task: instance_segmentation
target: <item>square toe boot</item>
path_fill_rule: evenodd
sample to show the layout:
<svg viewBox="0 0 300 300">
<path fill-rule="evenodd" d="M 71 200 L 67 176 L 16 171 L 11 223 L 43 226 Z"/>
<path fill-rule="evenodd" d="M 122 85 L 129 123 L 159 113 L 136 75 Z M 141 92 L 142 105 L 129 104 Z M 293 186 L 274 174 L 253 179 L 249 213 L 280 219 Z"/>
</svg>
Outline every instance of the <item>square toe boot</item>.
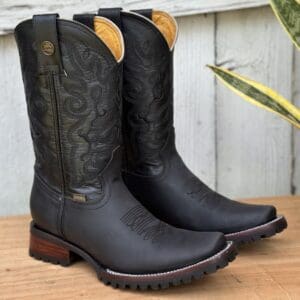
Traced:
<svg viewBox="0 0 300 300">
<path fill-rule="evenodd" d="M 125 149 L 123 169 L 123 175 L 126 185 L 136 198 L 156 216 L 162 220 L 177 227 L 197 231 L 219 231 L 224 233 L 228 240 L 232 240 L 238 243 L 247 242 L 274 235 L 287 227 L 287 222 L 283 216 L 277 215 L 275 207 L 266 205 L 255 205 L 245 204 L 230 200 L 212 190 L 199 179 L 187 168 L 176 149 L 173 121 L 173 53 L 177 35 L 177 25 L 175 19 L 165 12 L 152 10 L 144 10 L 132 12 L 127 12 L 114 8 L 99 10 L 98 14 L 117 21 L 123 33 L 125 43 L 123 105 L 124 109 L 123 126 Z"/>
<path fill-rule="evenodd" d="M 100 280 L 115 287 L 145 288 L 164 288 L 189 281 L 193 278 L 200 278 L 203 274 L 212 272 L 225 265 L 235 257 L 235 250 L 232 242 L 227 242 L 223 234 L 216 232 L 195 232 L 173 227 L 156 218 L 139 203 L 129 191 L 123 181 L 121 172 L 122 156 L 121 138 L 122 82 L 122 74 L 124 50 L 123 37 L 117 26 L 103 17 L 87 18 L 87 25 L 72 21 L 60 19 L 56 14 L 36 16 L 19 24 L 14 31 L 18 45 L 35 156 L 35 173 L 30 202 L 32 218 L 31 228 L 30 255 L 42 260 L 67 266 L 77 259 L 84 259 L 95 269 Z"/>
</svg>

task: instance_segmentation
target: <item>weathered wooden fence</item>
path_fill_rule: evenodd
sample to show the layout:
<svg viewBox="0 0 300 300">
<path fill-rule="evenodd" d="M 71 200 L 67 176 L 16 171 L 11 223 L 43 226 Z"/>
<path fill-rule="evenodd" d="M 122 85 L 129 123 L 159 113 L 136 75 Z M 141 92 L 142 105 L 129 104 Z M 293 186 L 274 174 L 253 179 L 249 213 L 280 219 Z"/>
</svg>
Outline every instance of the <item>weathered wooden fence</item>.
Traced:
<svg viewBox="0 0 300 300">
<path fill-rule="evenodd" d="M 254 107 L 240 99 L 216 81 L 205 65 L 210 64 L 222 65 L 259 81 L 277 90 L 300 107 L 300 55 L 295 50 L 264 0 L 249 1 L 223 0 L 214 1 L 154 0 L 140 1 L 125 0 L 115 1 L 113 5 L 130 8 L 151 7 L 168 10 L 176 15 L 179 25 L 179 36 L 175 53 L 175 121 L 179 151 L 193 171 L 212 187 L 232 198 L 300 193 L 300 133 L 278 117 Z M 63 17 L 70 17 L 74 12 L 95 11 L 97 7 L 112 6 L 111 1 L 87 1 L 73 0 L 45 2 L 40 0 L 22 1 L 0 1 L 0 68 L 1 72 L 0 85 L 0 139 L 1 143 L 0 162 L 0 215 L 21 213 L 28 211 L 28 201 L 33 173 L 33 157 L 17 50 L 11 31 L 17 22 L 36 13 L 56 11 Z"/>
</svg>

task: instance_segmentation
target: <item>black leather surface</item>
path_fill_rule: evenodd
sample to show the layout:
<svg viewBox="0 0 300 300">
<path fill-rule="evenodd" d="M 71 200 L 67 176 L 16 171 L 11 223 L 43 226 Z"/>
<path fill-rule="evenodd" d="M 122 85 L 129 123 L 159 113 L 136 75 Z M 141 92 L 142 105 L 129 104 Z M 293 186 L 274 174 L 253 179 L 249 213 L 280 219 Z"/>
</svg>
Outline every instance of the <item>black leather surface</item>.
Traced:
<svg viewBox="0 0 300 300">
<path fill-rule="evenodd" d="M 61 72 L 63 68 L 62 63 L 60 56 L 60 47 L 58 42 L 58 38 L 56 22 L 58 15 L 56 14 L 47 14 L 45 15 L 35 15 L 33 18 L 33 29 L 35 33 L 35 37 L 37 48 L 38 46 L 37 57 L 38 67 L 41 72 L 44 72 L 44 68 L 53 65 L 51 66 L 57 65 Z M 42 51 L 42 45 L 44 41 L 51 42 L 54 48 L 53 51 L 54 51 L 52 55 L 45 55 Z"/>
<path fill-rule="evenodd" d="M 120 28 L 122 28 L 122 24 L 121 15 L 122 8 L 118 7 L 114 8 L 100 8 L 98 11 L 98 16 L 101 16 L 111 20 L 114 23 Z"/>
<path fill-rule="evenodd" d="M 140 9 L 138 10 L 132 10 L 132 12 L 134 12 L 144 16 L 145 17 L 151 20 L 152 20 L 152 9 Z"/>
<path fill-rule="evenodd" d="M 94 30 L 94 17 L 97 15 L 93 14 L 75 14 L 72 19 L 83 24 L 87 26 L 91 29 Z"/>
<path fill-rule="evenodd" d="M 170 51 L 164 38 L 155 25 L 144 18 L 122 11 L 122 23 L 126 49 L 124 63 L 124 77 L 123 100 L 124 109 L 123 126 L 125 146 L 124 170 L 123 175 L 129 189 L 141 203 L 162 220 L 178 227 L 202 231 L 220 231 L 226 233 L 230 233 L 250 228 L 268 222 L 276 217 L 276 209 L 271 206 L 247 205 L 232 201 L 214 192 L 188 170 L 176 150 L 173 123 L 173 70 L 172 51 Z"/>
<path fill-rule="evenodd" d="M 124 64 L 124 85 L 123 89 L 124 119 L 124 136 L 126 159 L 126 167 L 127 171 L 143 175 L 156 175 L 162 172 L 164 165 L 161 154 L 164 147 L 169 136 L 172 131 L 173 115 L 173 77 L 173 53 L 169 51 L 168 45 L 160 32 L 148 20 L 129 13 L 123 12 L 123 32 L 126 48 Z"/>
<path fill-rule="evenodd" d="M 19 49 L 32 136 L 36 158 L 35 170 L 36 174 L 31 195 L 31 209 L 33 220 L 37 226 L 78 246 L 90 254 L 101 264 L 113 270 L 128 273 L 145 273 L 167 271 L 194 263 L 211 256 L 225 247 L 226 243 L 224 236 L 220 233 L 203 233 L 177 229 L 157 219 L 135 199 L 124 184 L 121 174 L 122 153 L 121 142 L 121 91 L 122 63 L 118 64 L 108 49 L 88 27 L 75 22 L 57 19 L 57 34 L 63 71 L 56 65 L 37 65 L 37 53 L 40 49 L 31 19 L 22 23 L 14 30 Z M 84 195 L 85 202 L 78 202 L 78 194 L 80 200 Z"/>
</svg>

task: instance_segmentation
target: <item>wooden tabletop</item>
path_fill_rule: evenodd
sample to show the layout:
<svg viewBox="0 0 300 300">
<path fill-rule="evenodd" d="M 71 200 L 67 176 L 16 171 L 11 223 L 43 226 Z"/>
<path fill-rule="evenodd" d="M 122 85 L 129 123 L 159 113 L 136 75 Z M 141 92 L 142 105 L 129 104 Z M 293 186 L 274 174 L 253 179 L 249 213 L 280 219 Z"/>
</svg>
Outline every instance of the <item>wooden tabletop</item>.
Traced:
<svg viewBox="0 0 300 300">
<path fill-rule="evenodd" d="M 282 198 L 255 199 L 247 200 L 247 202 L 256 203 L 273 204 L 278 208 L 278 212 L 286 216 L 289 223 L 288 229 L 275 237 L 244 246 L 240 250 L 240 254 L 230 266 L 191 284 L 160 291 L 148 291 L 144 292 L 125 290 L 116 290 L 99 282 L 94 271 L 84 262 L 79 262 L 67 268 L 41 262 L 28 257 L 29 216 L 0 218 L 0 299 L 25 299 L 32 300 L 37 299 L 42 300 L 53 299 L 58 300 L 73 299 L 116 299 L 120 300 L 137 299 L 182 299 L 186 300 L 205 299 L 244 299 L 300 299 L 300 197 L 280 197 Z"/>
</svg>

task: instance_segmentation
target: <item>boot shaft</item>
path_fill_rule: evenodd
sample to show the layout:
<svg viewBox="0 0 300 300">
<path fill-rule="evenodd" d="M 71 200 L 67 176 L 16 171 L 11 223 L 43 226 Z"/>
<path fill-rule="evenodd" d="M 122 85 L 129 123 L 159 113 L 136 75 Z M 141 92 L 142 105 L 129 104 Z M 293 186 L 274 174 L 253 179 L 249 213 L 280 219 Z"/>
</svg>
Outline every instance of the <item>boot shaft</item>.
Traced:
<svg viewBox="0 0 300 300">
<path fill-rule="evenodd" d="M 120 138 L 122 58 L 117 62 L 111 51 L 99 37 L 85 26 L 75 22 L 60 19 L 55 15 L 42 15 L 23 22 L 16 27 L 15 34 L 19 50 L 32 136 L 36 159 L 35 168 L 36 174 L 52 188 L 66 197 L 70 197 L 74 200 L 83 201 L 98 199 L 103 194 L 103 173 L 113 159 L 113 153 L 120 145 Z M 122 37 L 116 40 L 119 44 L 122 53 Z M 108 30 L 115 30 L 115 36 L 119 33 L 115 27 Z"/>
<path fill-rule="evenodd" d="M 126 151 L 125 169 L 129 171 L 146 175 L 160 173 L 162 170 L 162 159 L 161 154 L 172 132 L 173 118 L 173 53 L 170 49 L 163 35 L 153 23 L 135 14 L 124 13 L 123 22 L 123 31 L 126 48 L 126 54 L 124 62 L 124 87 L 123 92 L 124 118 L 124 139 Z"/>
<path fill-rule="evenodd" d="M 173 124 L 173 50 L 177 35 L 177 25 L 175 20 L 165 12 L 148 10 L 132 12 L 119 11 L 120 21 L 115 21 L 118 17 L 118 9 L 100 9 L 97 14 L 110 18 L 120 25 L 124 38 L 126 48 L 124 62 L 123 97 L 123 134 L 125 147 L 124 170 L 144 175 L 160 174 L 164 167 L 163 152 L 171 150 L 175 148 Z"/>
</svg>

